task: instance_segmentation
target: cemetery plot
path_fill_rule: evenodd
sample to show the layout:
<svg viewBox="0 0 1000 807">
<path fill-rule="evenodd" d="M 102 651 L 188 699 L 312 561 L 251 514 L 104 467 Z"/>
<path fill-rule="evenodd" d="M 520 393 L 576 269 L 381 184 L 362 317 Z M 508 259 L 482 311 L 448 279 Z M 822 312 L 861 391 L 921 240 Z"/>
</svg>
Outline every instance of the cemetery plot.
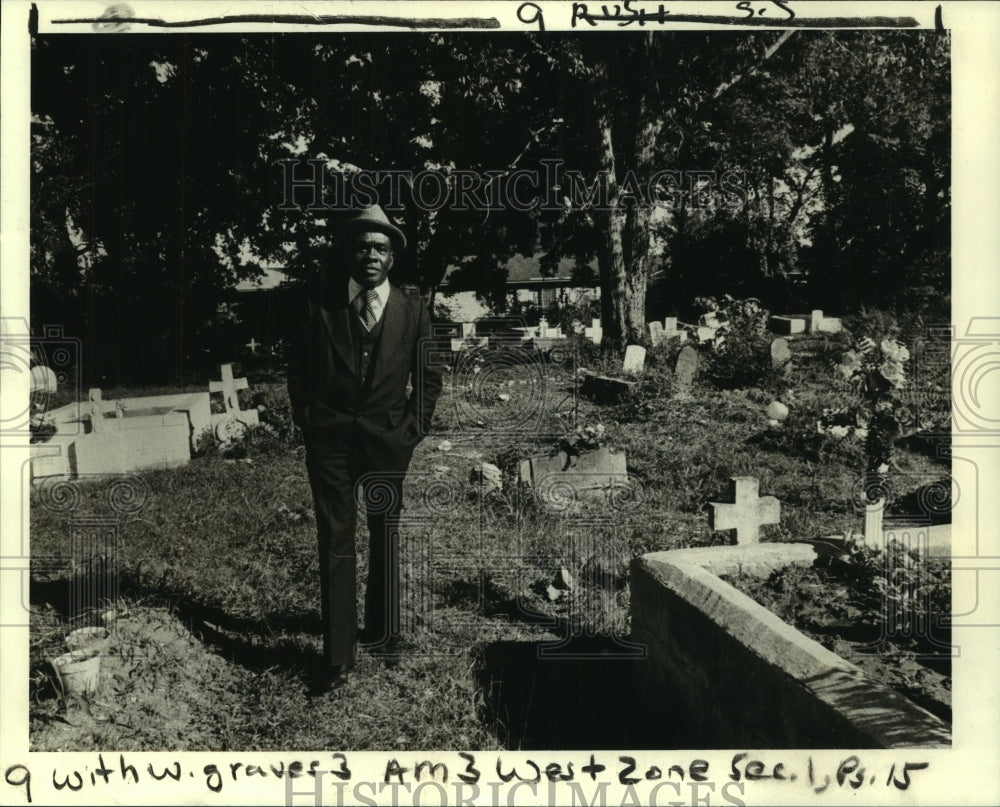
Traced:
<svg viewBox="0 0 1000 807">
<path fill-rule="evenodd" d="M 85 402 L 68 404 L 45 414 L 55 431 L 47 440 L 31 446 L 32 479 L 56 476 L 84 476 L 94 474 L 125 474 L 142 470 L 185 465 L 211 434 L 223 444 L 238 438 L 246 428 L 260 423 L 256 409 L 240 410 L 237 392 L 248 387 L 246 378 L 234 378 L 231 365 L 225 364 L 221 368 L 222 380 L 209 382 L 209 392 L 162 395 L 105 400 L 100 389 L 91 389 Z M 221 391 L 225 412 L 215 414 L 211 412 L 210 394 Z"/>
<path fill-rule="evenodd" d="M 684 701 L 719 713 L 710 723 L 672 712 L 667 735 L 645 709 L 640 720 L 623 718 L 635 710 L 603 710 L 599 726 L 581 718 L 564 693 L 627 686 L 651 705 L 656 692 L 677 692 L 679 678 L 666 678 L 651 688 L 633 654 L 642 637 L 643 625 L 666 624 L 629 562 L 650 552 L 706 551 L 700 567 L 717 576 L 731 552 L 741 553 L 740 568 L 765 570 L 807 540 L 844 548 L 844 525 L 873 544 L 905 528 L 896 516 L 906 493 L 943 478 L 939 461 L 898 445 L 905 466 L 917 472 L 884 509 L 882 526 L 865 525 L 865 511 L 848 499 L 863 471 L 863 442 L 817 434 L 811 417 L 834 399 L 825 365 L 798 358 L 794 380 L 771 380 L 759 388 L 715 388 L 709 373 L 715 348 L 688 344 L 646 354 L 640 374 L 626 375 L 622 360 L 598 366 L 633 392 L 623 401 L 609 404 L 574 395 L 574 363 L 546 360 L 520 336 L 501 339 L 490 333 L 498 348 L 462 350 L 439 403 L 432 436 L 418 446 L 407 481 L 402 542 L 405 623 L 410 646 L 393 664 L 364 654 L 348 687 L 329 700 L 309 700 L 308 675 L 317 662 L 320 638 L 312 503 L 297 435 L 286 429 L 232 436 L 235 453 L 198 455 L 181 468 L 140 471 L 156 507 L 112 515 L 119 565 L 118 610 L 134 614 L 136 631 L 121 638 L 164 647 L 145 660 L 128 656 L 132 678 L 161 680 L 154 656 L 166 658 L 181 646 L 155 623 L 154 610 L 172 607 L 187 631 L 181 665 L 209 665 L 225 685 L 211 690 L 212 704 L 178 688 L 190 708 L 175 710 L 179 723 L 143 721 L 142 708 L 160 708 L 122 687 L 116 661 L 103 672 L 95 699 L 114 706 L 104 734 L 60 721 L 78 708 L 59 700 L 49 659 L 84 615 L 73 614 L 66 589 L 68 568 L 101 568 L 70 556 L 65 540 L 68 517 L 96 516 L 111 494 L 82 481 L 58 496 L 51 479 L 32 493 L 33 603 L 35 618 L 47 613 L 45 630 L 32 630 L 33 739 L 39 750 L 104 744 L 149 749 L 168 746 L 187 731 L 191 749 L 256 744 L 270 748 L 318 747 L 331 742 L 358 748 L 573 744 L 575 740 L 641 748 L 690 747 L 700 726 L 714 726 L 702 745 L 726 745 L 742 726 L 737 705 L 718 706 L 709 686 Z M 689 611 L 673 621 L 669 658 L 685 659 L 697 675 L 746 674 L 746 668 L 717 661 L 745 657 L 737 645 L 700 660 L 682 655 L 709 645 L 710 630 Z M 814 726 L 805 705 L 776 722 L 763 700 L 754 745 L 779 744 Z M 77 408 L 78 425 L 89 427 L 87 407 L 102 410 L 98 437 L 128 424 L 113 401 L 97 396 Z M 270 401 L 257 417 L 267 427 L 288 420 L 284 384 L 279 380 L 255 390 Z M 135 419 L 177 417 L 177 399 L 134 407 Z M 803 422 L 832 447 L 817 464 L 812 445 L 798 436 Z M 238 377 L 216 378 L 220 410 L 237 394 Z M 913 534 L 939 550 L 947 543 L 937 522 Z M 565 664 L 559 653 L 600 656 L 602 662 Z M 543 703 L 529 699 L 533 676 L 551 697 Z M 746 688 L 727 677 L 715 688 L 739 694 Z M 872 684 L 860 677 L 850 687 L 869 698 Z M 359 547 L 359 578 L 364 581 L 368 547 Z M 822 598 L 805 584 L 795 599 Z M 238 405 L 213 417 L 240 417 Z M 894 700 L 897 717 L 912 708 Z M 771 340 L 760 338 L 767 364 Z M 467 708 L 479 698 L 483 712 Z"/>
</svg>

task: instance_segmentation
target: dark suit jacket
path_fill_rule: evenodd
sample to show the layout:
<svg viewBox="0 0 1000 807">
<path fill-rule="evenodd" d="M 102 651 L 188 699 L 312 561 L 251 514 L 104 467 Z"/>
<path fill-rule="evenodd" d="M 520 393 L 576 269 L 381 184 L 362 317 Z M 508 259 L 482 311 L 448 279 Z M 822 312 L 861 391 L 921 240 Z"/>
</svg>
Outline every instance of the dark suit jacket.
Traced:
<svg viewBox="0 0 1000 807">
<path fill-rule="evenodd" d="M 430 354 L 430 315 L 418 293 L 405 292 L 392 285 L 382 317 L 382 331 L 373 369 L 364 385 L 357 376 L 350 318 L 356 315 L 349 301 L 346 280 L 330 294 L 317 290 L 306 303 L 304 316 L 295 328 L 288 365 L 288 383 L 294 421 L 302 429 L 306 443 L 314 451 L 340 451 L 354 444 L 376 470 L 405 471 L 416 444 L 428 433 L 436 403 L 442 387 L 441 370 L 428 361 Z M 412 385 L 412 393 L 407 396 L 407 381 Z"/>
</svg>

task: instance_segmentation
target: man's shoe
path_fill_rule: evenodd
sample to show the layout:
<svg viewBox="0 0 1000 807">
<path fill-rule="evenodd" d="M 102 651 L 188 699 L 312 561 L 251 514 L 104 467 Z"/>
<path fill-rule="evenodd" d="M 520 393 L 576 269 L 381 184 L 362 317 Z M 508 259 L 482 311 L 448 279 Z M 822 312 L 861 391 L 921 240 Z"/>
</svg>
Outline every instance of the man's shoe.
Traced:
<svg viewBox="0 0 1000 807">
<path fill-rule="evenodd" d="M 324 670 L 317 675 L 313 682 L 312 691 L 312 695 L 319 696 L 327 694 L 342 687 L 348 682 L 350 668 L 346 665 L 338 665 Z"/>
</svg>

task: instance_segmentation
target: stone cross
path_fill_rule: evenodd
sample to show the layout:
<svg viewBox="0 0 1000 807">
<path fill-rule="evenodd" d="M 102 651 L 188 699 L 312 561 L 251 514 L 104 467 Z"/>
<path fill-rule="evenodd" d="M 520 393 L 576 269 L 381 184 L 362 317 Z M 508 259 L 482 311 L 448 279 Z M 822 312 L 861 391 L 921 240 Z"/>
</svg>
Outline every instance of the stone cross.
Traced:
<svg viewBox="0 0 1000 807">
<path fill-rule="evenodd" d="M 231 364 L 224 364 L 221 368 L 222 381 L 209 381 L 209 392 L 222 392 L 224 399 L 227 414 L 234 414 L 240 412 L 237 391 L 248 388 L 247 378 L 234 378 Z"/>
<path fill-rule="evenodd" d="M 591 326 L 584 329 L 584 334 L 586 338 L 591 340 L 594 344 L 600 344 L 603 333 L 600 319 L 594 318 Z"/>
<path fill-rule="evenodd" d="M 736 544 L 750 544 L 759 542 L 761 526 L 765 524 L 778 524 L 780 519 L 780 502 L 773 496 L 759 497 L 759 481 L 753 477 L 732 477 L 730 495 L 733 501 L 729 503 L 710 502 L 709 525 L 714 530 L 736 530 Z"/>
<path fill-rule="evenodd" d="M 622 372 L 629 374 L 640 374 L 643 370 L 646 351 L 643 347 L 636 345 L 627 346 L 623 362 Z"/>
<path fill-rule="evenodd" d="M 252 353 L 256 354 L 256 347 L 261 346 L 260 343 L 256 343 L 255 338 L 252 337 L 250 342 L 244 346 L 247 347 L 251 350 Z"/>
</svg>

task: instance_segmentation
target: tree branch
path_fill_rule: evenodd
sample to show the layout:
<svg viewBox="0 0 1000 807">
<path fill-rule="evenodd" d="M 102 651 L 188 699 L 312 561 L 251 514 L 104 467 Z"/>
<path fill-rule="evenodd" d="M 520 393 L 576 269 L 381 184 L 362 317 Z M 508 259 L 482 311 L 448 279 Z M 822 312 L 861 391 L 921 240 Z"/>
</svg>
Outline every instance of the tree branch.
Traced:
<svg viewBox="0 0 1000 807">
<path fill-rule="evenodd" d="M 783 32 L 773 45 L 766 49 L 761 60 L 747 71 L 733 75 L 730 80 L 719 85 L 715 90 L 712 96 L 713 100 L 718 98 L 722 94 L 740 81 L 746 76 L 755 74 L 760 68 L 792 35 L 794 31 L 790 29 Z"/>
</svg>

